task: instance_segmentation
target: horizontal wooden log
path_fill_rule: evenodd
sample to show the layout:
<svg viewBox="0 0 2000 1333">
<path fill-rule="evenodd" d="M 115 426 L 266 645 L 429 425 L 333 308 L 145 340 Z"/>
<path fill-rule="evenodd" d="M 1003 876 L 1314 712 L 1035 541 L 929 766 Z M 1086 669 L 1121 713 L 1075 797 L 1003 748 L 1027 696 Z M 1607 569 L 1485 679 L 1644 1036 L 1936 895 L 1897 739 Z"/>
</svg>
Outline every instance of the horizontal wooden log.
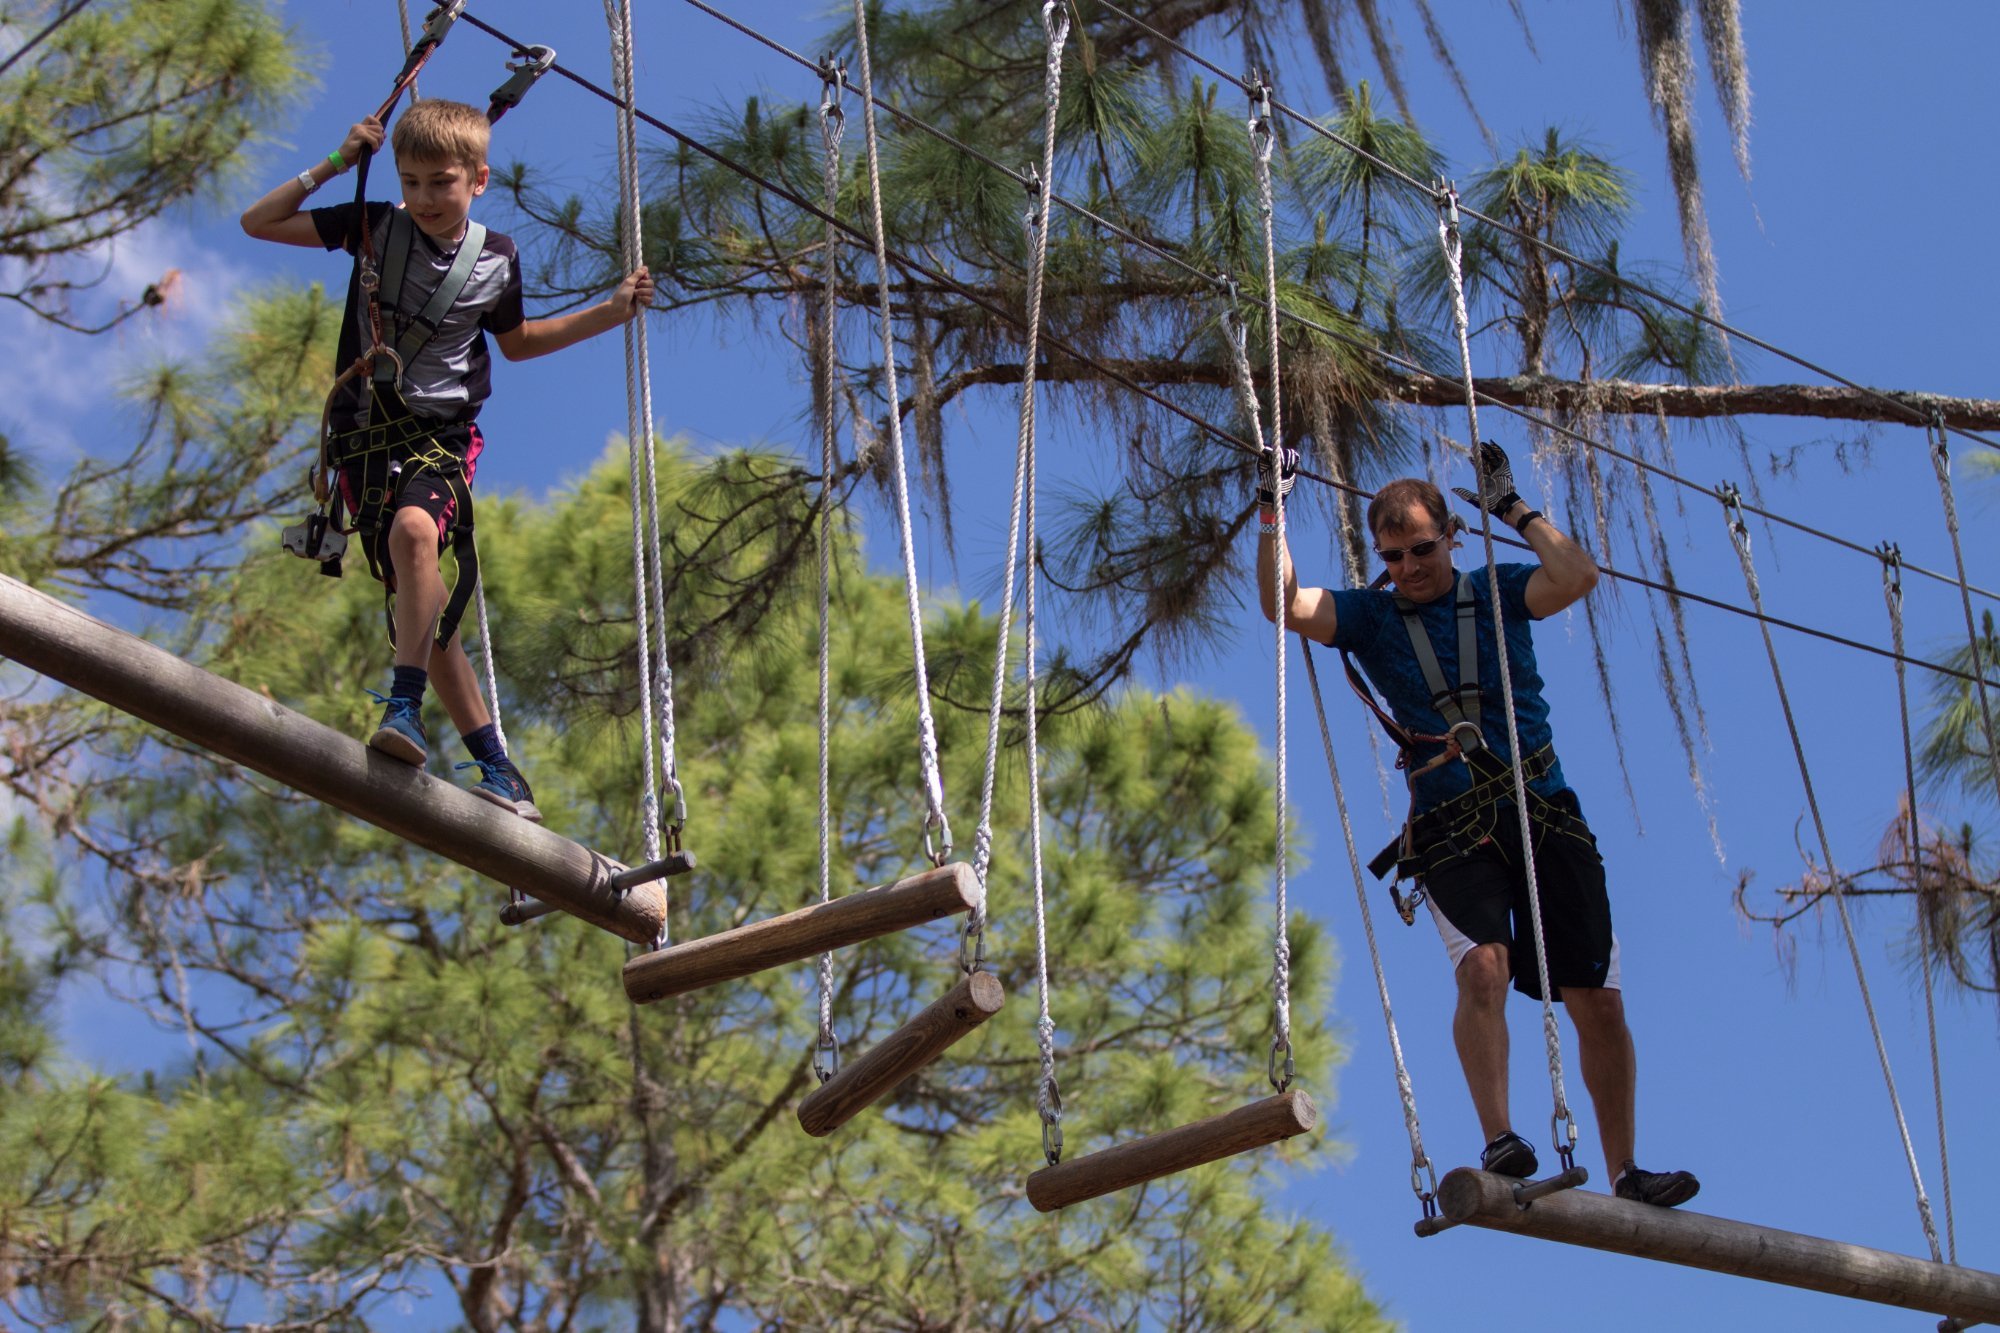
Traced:
<svg viewBox="0 0 2000 1333">
<path fill-rule="evenodd" d="M 646 1003 L 708 987 L 970 910 L 978 901 L 978 884 L 970 865 L 954 862 L 881 887 L 854 892 L 840 898 L 635 957 L 627 962 L 622 973 L 626 992 L 634 1003 Z"/>
<path fill-rule="evenodd" d="M 1654 1207 L 1582 1190 L 1563 1191 L 1520 1209 L 1513 1199 L 1514 1180 L 1463 1167 L 1448 1173 L 1439 1190 L 1442 1213 L 1453 1221 L 1943 1315 L 1983 1322 L 2000 1322 L 2000 1275 L 1683 1210 Z"/>
<path fill-rule="evenodd" d="M 611 883 L 626 867 L 408 764 L 388 757 L 253 690 L 209 673 L 146 641 L 101 622 L 14 579 L 0 576 L 0 655 L 366 822 L 637 943 L 651 943 L 665 919 L 665 893 L 657 884 L 620 894 Z"/>
<path fill-rule="evenodd" d="M 857 1058 L 844 1064 L 834 1075 L 802 1101 L 797 1112 L 801 1126 L 810 1136 L 825 1136 L 922 1069 L 1004 1006 L 1005 990 L 995 974 L 981 970 L 965 976 L 951 991 Z"/>
<path fill-rule="evenodd" d="M 1857 389 L 1835 384 L 1691 385 L 1517 375 L 1474 378 L 1476 390 L 1488 400 L 1536 412 L 1590 410 L 1600 414 L 1648 418 L 1705 419 L 1751 415 L 1798 417 L 1922 426 L 1940 412 L 1949 427 L 1972 430 L 2000 429 L 2000 400 L 1957 397 L 1916 391 Z M 1230 387 L 1234 371 L 1225 361 L 1178 358 L 1099 358 L 1100 365 L 1133 382 L 1150 387 L 1203 386 Z M 1451 377 L 1389 369 L 1370 387 L 1379 400 L 1420 406 L 1456 408 L 1464 403 L 1464 381 Z M 1024 378 L 1024 366 L 1012 362 L 977 365 L 940 379 L 937 397 L 945 402 L 973 386 L 1015 386 Z M 1097 383 L 1105 378 L 1098 366 L 1054 353 L 1037 366 L 1037 381 Z"/>
<path fill-rule="evenodd" d="M 1317 1107 L 1308 1094 L 1293 1089 L 1225 1113 L 1037 1170 L 1029 1176 L 1026 1189 L 1028 1199 L 1038 1211 L 1047 1212 L 1262 1147 L 1312 1130 L 1317 1122 Z"/>
</svg>

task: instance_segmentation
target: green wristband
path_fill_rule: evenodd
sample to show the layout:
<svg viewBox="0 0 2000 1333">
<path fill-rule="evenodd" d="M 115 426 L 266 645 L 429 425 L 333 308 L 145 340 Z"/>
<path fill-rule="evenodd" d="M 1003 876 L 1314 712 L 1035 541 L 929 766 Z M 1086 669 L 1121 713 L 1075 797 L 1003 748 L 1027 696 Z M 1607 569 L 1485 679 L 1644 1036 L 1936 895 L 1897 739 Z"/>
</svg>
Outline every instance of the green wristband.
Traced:
<svg viewBox="0 0 2000 1333">
<path fill-rule="evenodd" d="M 334 164 L 338 170 L 343 172 L 348 169 L 348 165 L 338 148 L 328 154 L 328 160 Z"/>
</svg>

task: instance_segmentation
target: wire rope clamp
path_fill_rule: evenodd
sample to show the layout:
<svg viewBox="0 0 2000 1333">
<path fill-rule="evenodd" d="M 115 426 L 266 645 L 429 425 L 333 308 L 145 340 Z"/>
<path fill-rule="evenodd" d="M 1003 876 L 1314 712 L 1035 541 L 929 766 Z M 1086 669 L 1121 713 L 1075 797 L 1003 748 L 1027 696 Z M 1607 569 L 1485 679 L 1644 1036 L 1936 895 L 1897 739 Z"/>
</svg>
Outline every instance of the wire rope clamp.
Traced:
<svg viewBox="0 0 2000 1333">
<path fill-rule="evenodd" d="M 1432 190 L 1440 224 L 1450 235 L 1456 237 L 1460 229 L 1460 197 L 1454 182 L 1443 178 L 1433 182 Z"/>
<path fill-rule="evenodd" d="M 843 121 L 845 114 L 841 95 L 847 81 L 845 67 L 834 52 L 828 52 L 822 56 L 817 68 L 823 87 L 819 112 L 822 117 Z"/>
</svg>

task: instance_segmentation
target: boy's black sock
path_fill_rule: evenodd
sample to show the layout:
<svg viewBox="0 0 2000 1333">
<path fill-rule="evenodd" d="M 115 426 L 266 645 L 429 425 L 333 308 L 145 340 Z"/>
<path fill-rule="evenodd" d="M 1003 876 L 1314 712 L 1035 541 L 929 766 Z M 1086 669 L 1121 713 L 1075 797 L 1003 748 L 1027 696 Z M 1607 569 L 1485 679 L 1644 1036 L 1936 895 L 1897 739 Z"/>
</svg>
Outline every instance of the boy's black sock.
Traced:
<svg viewBox="0 0 2000 1333">
<path fill-rule="evenodd" d="M 427 672 L 425 668 L 399 665 L 393 668 L 391 698 L 411 700 L 421 702 L 427 685 Z"/>
<path fill-rule="evenodd" d="M 499 737 L 497 725 L 490 723 L 463 736 L 463 741 L 474 760 L 485 766 L 506 761 L 506 754 Z"/>
</svg>

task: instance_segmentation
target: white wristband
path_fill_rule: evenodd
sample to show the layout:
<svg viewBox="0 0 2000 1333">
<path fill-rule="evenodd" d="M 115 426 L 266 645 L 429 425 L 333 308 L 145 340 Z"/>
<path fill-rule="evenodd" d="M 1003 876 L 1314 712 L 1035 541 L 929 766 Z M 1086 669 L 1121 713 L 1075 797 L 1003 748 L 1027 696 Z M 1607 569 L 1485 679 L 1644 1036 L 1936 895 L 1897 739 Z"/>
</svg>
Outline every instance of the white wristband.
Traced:
<svg viewBox="0 0 2000 1333">
<path fill-rule="evenodd" d="M 306 195 L 312 194 L 319 187 L 319 183 L 314 178 L 309 169 L 300 173 L 295 179 Z"/>
</svg>

